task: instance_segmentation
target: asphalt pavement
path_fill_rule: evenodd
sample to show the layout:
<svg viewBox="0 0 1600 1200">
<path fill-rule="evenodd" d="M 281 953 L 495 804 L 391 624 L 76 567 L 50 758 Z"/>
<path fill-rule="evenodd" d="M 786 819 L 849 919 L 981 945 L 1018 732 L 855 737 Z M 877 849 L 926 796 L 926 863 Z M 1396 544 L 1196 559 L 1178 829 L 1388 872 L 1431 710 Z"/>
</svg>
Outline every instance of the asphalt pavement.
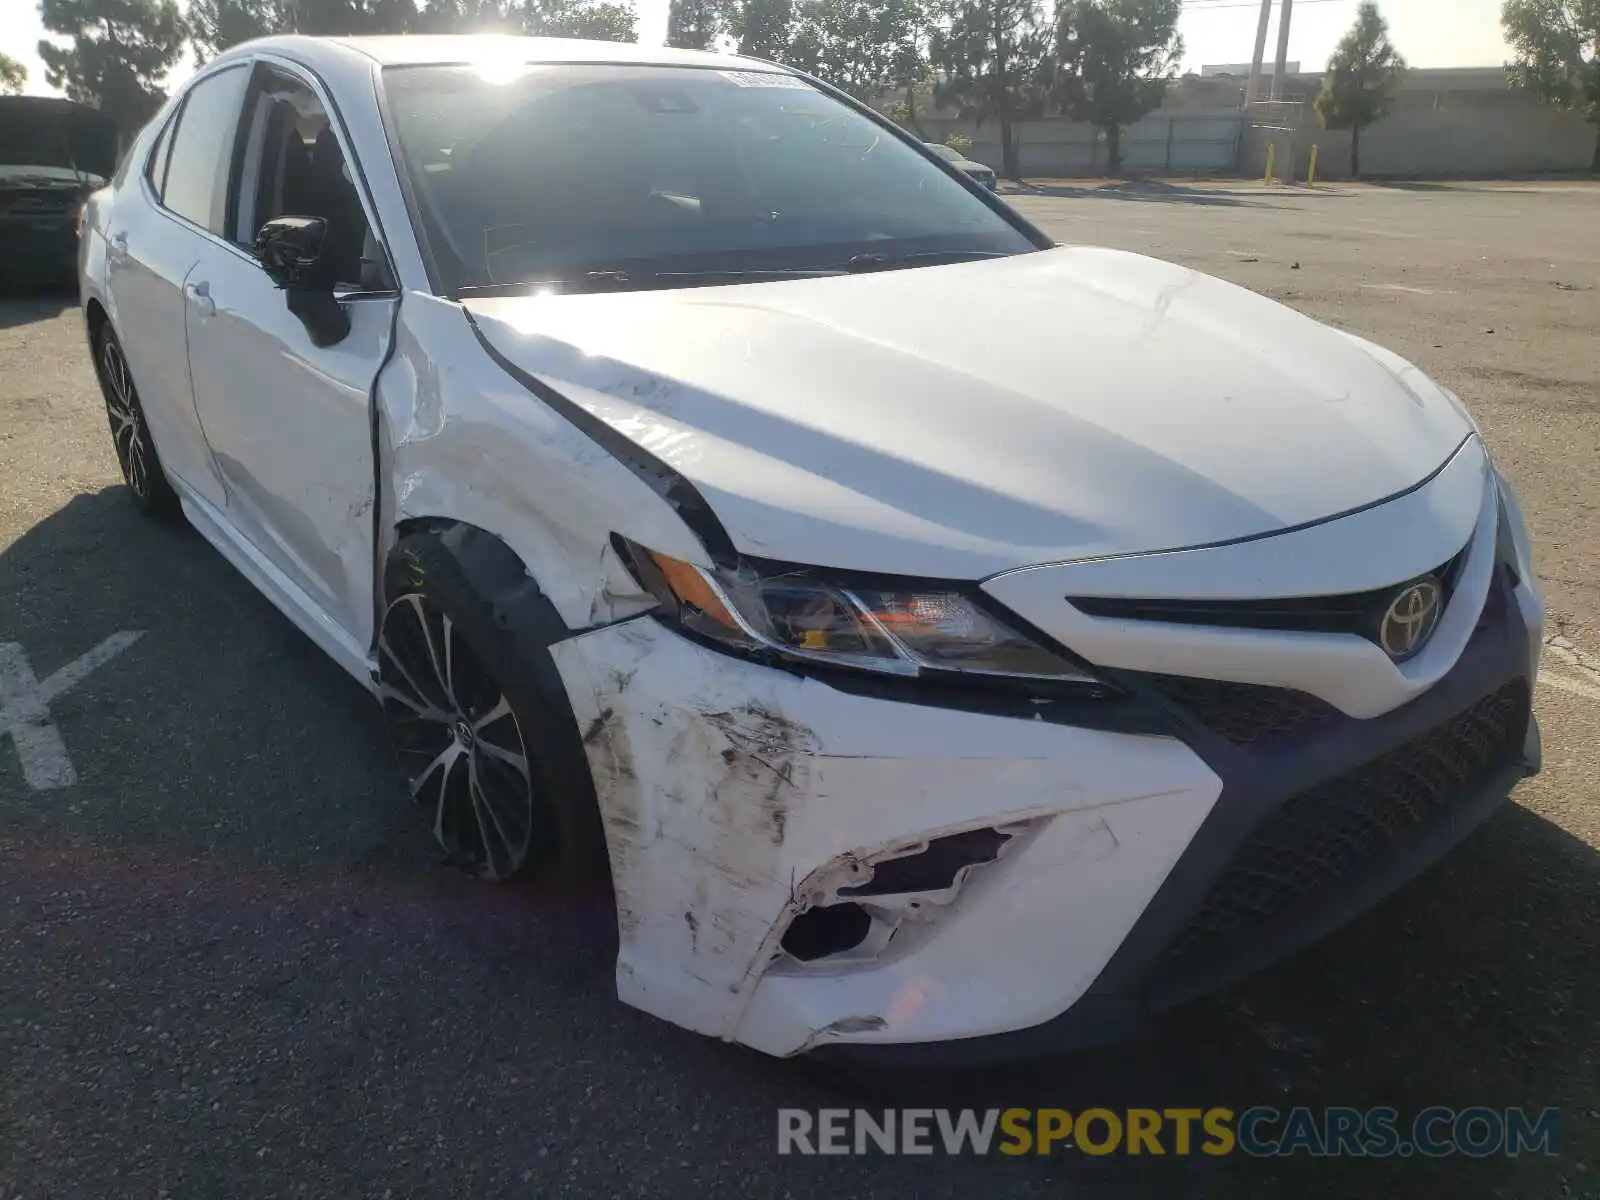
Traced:
<svg viewBox="0 0 1600 1200">
<path fill-rule="evenodd" d="M 1535 703 L 1544 726 L 1545 772 L 1444 864 L 1334 938 L 1225 995 L 1178 1013 L 1152 1040 L 1010 1069 L 908 1074 L 779 1061 L 689 1035 L 622 1006 L 613 995 L 614 927 L 605 896 L 477 885 L 442 865 L 394 779 L 375 705 L 190 529 L 141 520 L 123 495 L 72 296 L 0 299 L 0 649 L 0 670 L 32 673 L 72 775 L 41 787 L 37 722 L 29 754 L 0 734 L 0 1200 L 46 1197 L 933 1196 L 1600 1196 L 1600 654 L 1600 188 L 1574 184 L 1297 191 L 1251 187 L 1040 188 L 1011 200 L 1062 240 L 1118 245 L 1200 266 L 1395 348 L 1461 394 L 1522 494 L 1552 606 L 1552 644 Z M 897 1105 L 987 1107 L 1514 1106 L 1562 1110 L 1558 1157 L 1338 1160 L 1058 1155 L 1047 1158 L 779 1157 L 777 1109 Z"/>
</svg>

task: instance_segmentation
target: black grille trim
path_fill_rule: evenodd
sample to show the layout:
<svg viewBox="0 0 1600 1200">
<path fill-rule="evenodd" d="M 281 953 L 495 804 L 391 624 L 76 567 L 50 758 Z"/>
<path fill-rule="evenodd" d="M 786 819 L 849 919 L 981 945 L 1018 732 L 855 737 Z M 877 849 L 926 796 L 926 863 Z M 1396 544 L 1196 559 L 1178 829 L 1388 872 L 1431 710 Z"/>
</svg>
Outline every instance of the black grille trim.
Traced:
<svg viewBox="0 0 1600 1200">
<path fill-rule="evenodd" d="M 1268 686 L 1181 676 L 1152 675 L 1149 682 L 1162 694 L 1198 722 L 1233 745 L 1252 745 L 1269 739 L 1309 734 L 1344 717 L 1333 705 L 1304 692 Z"/>
<path fill-rule="evenodd" d="M 1324 633 L 1348 633 L 1376 641 L 1378 617 L 1401 583 L 1363 592 L 1326 596 L 1236 600 L 1116 598 L 1069 596 L 1065 599 L 1082 613 L 1097 617 L 1219 627 Z M 1441 580 L 1444 605 L 1449 603 L 1471 544 L 1429 573 Z"/>
<path fill-rule="evenodd" d="M 1187 974 L 1204 972 L 1254 938 L 1263 937 L 1331 894 L 1350 889 L 1413 840 L 1454 817 L 1454 809 L 1521 754 L 1530 714 L 1528 683 L 1518 678 L 1406 744 L 1356 770 L 1295 795 L 1261 821 L 1240 846 L 1188 922 L 1154 962 L 1148 979 L 1154 991 L 1169 990 Z"/>
</svg>

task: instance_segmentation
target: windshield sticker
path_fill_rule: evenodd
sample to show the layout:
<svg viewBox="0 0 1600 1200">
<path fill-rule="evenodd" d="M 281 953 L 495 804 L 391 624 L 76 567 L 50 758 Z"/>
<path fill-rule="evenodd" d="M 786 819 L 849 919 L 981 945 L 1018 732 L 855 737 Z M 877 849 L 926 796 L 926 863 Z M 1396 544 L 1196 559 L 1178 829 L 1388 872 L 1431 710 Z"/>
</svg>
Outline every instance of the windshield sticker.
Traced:
<svg viewBox="0 0 1600 1200">
<path fill-rule="evenodd" d="M 718 73 L 740 87 L 790 88 L 804 90 L 815 90 L 805 81 L 793 75 L 775 72 L 723 70 Z"/>
</svg>

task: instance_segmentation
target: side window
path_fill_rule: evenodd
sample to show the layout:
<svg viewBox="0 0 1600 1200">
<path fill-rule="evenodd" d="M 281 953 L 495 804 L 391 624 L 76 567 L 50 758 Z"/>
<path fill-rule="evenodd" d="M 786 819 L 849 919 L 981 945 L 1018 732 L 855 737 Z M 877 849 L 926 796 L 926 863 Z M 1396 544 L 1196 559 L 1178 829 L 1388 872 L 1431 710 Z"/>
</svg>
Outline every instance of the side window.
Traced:
<svg viewBox="0 0 1600 1200">
<path fill-rule="evenodd" d="M 231 236 L 234 243 L 248 247 L 262 224 L 281 216 L 319 217 L 328 224 L 323 252 L 333 263 L 339 286 L 357 290 L 386 290 L 392 286 L 381 251 L 373 235 L 351 170 L 329 116 L 316 93 L 303 82 L 270 67 L 261 66 L 246 102 L 245 147 L 236 185 L 237 204 Z"/>
<path fill-rule="evenodd" d="M 162 128 L 146 164 L 146 176 L 158 198 L 162 193 L 164 185 L 173 132 L 179 118 L 179 113 L 175 112 Z"/>
<path fill-rule="evenodd" d="M 227 185 L 242 100 L 248 72 L 242 65 L 205 78 L 190 87 L 174 131 L 161 192 L 163 204 L 174 212 L 207 229 L 222 235 L 226 226 Z"/>
</svg>

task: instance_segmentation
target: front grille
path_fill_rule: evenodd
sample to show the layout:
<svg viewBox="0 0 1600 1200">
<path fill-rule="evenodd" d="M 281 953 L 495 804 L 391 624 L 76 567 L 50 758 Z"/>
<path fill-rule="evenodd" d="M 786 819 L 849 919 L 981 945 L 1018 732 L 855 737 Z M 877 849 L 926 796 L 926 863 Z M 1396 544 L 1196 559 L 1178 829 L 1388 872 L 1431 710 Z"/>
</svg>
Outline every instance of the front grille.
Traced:
<svg viewBox="0 0 1600 1200">
<path fill-rule="evenodd" d="M 1099 617 L 1217 627 L 1321 633 L 1345 633 L 1376 641 L 1379 617 L 1393 597 L 1399 584 L 1363 592 L 1324 596 L 1233 600 L 1087 597 L 1067 596 L 1067 601 L 1085 614 Z M 1447 604 L 1463 567 L 1468 547 L 1430 572 L 1442 582 L 1442 603 Z"/>
<path fill-rule="evenodd" d="M 1521 749 L 1530 714 L 1527 684 L 1518 679 L 1415 740 L 1354 772 L 1295 796 L 1265 819 L 1246 841 L 1187 926 L 1163 953 L 1155 974 L 1164 977 L 1188 962 L 1213 959 L 1222 944 L 1278 921 L 1330 889 L 1351 884 L 1388 851 L 1439 819 Z"/>
<path fill-rule="evenodd" d="M 1148 675 L 1151 684 L 1195 719 L 1226 740 L 1237 745 L 1253 745 L 1264 740 L 1288 735 L 1314 733 L 1343 717 L 1331 704 L 1305 693 L 1277 687 L 1168 675 Z M 1499 628 L 1506 611 L 1508 588 L 1514 584 L 1509 567 L 1499 566 L 1471 636 L 1474 642 Z"/>
<path fill-rule="evenodd" d="M 1154 686 L 1208 728 L 1233 744 L 1251 745 L 1268 738 L 1312 731 L 1339 717 L 1339 712 L 1326 702 L 1302 692 L 1282 688 L 1181 676 L 1158 675 L 1149 677 Z"/>
<path fill-rule="evenodd" d="M 22 218 L 46 217 L 72 213 L 79 199 L 77 192 L 63 189 L 35 191 L 10 191 L 0 192 L 0 215 Z"/>
</svg>

